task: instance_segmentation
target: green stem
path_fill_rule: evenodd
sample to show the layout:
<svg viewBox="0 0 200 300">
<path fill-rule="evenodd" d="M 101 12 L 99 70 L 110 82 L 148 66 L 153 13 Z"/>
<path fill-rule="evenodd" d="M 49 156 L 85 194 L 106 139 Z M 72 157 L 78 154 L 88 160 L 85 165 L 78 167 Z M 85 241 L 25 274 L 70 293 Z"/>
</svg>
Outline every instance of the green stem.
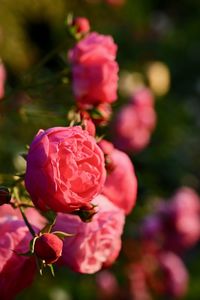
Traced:
<svg viewBox="0 0 200 300">
<path fill-rule="evenodd" d="M 19 206 L 20 211 L 22 215 L 24 221 L 33 237 L 36 237 L 36 234 L 28 220 L 25 214 L 24 209 L 23 207 Z"/>
</svg>

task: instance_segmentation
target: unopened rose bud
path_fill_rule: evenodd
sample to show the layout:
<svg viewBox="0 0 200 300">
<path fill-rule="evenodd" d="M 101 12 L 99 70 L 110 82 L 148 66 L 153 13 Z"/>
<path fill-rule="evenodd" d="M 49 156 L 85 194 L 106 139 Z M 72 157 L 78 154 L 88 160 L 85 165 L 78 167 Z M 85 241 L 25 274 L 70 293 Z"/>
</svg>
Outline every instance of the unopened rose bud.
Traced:
<svg viewBox="0 0 200 300">
<path fill-rule="evenodd" d="M 9 188 L 4 187 L 0 187 L 0 206 L 4 204 L 8 204 L 9 203 L 11 199 L 11 195 L 8 189 Z"/>
<path fill-rule="evenodd" d="M 86 205 L 82 207 L 77 211 L 74 212 L 74 214 L 79 216 L 82 221 L 87 223 L 92 221 L 93 216 L 97 213 L 97 210 L 95 205 L 91 204 L 87 205 Z"/>
<path fill-rule="evenodd" d="M 59 259 L 62 254 L 63 245 L 63 241 L 54 234 L 52 233 L 44 233 L 36 239 L 34 248 L 34 252 L 40 259 L 44 260 L 46 264 L 51 264 L 55 262 Z"/>
<path fill-rule="evenodd" d="M 91 111 L 91 116 L 93 120 L 96 125 L 105 126 L 106 126 L 109 121 L 111 117 L 112 111 L 111 105 L 108 103 L 100 103 L 99 105 L 95 107 L 96 108 Z"/>
<path fill-rule="evenodd" d="M 88 132 L 91 136 L 95 137 L 96 133 L 96 129 L 95 125 L 90 117 L 89 113 L 85 111 L 81 111 L 82 127 L 83 129 L 88 131 Z"/>
<path fill-rule="evenodd" d="M 76 28 L 76 32 L 80 34 L 87 34 L 90 30 L 90 26 L 89 22 L 87 18 L 79 17 L 78 17 L 74 19 L 72 25 Z"/>
</svg>

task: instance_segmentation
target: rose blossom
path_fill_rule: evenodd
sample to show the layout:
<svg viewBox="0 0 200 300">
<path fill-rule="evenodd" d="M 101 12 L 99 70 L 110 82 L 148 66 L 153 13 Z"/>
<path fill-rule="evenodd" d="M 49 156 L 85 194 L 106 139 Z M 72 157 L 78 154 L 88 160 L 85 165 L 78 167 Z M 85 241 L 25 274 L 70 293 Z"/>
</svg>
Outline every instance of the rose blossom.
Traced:
<svg viewBox="0 0 200 300">
<path fill-rule="evenodd" d="M 89 106 L 96 105 L 100 103 L 105 102 L 111 103 L 115 101 L 117 97 L 118 65 L 115 60 L 116 56 L 117 47 L 112 38 L 113 37 L 101 35 L 95 32 L 89 34 L 83 39 L 77 43 L 75 47 L 69 51 L 69 60 L 72 66 L 73 86 L 73 90 L 77 101 L 80 105 L 85 106 Z"/>
<path fill-rule="evenodd" d="M 92 221 L 88 223 L 83 223 L 78 216 L 59 213 L 53 230 L 63 231 L 74 235 L 66 238 L 65 237 L 62 256 L 60 260 L 60 263 L 70 267 L 76 272 L 92 274 L 96 272 L 105 266 L 112 264 L 117 257 L 121 248 L 121 236 L 123 229 L 125 219 L 123 211 L 110 202 L 107 198 L 102 195 L 99 195 L 94 199 L 92 203 L 98 206 L 98 212 L 93 217 Z"/>
<path fill-rule="evenodd" d="M 102 270 L 102 271 L 97 273 L 96 278 L 96 284 L 98 292 L 99 298 L 103 300 L 108 299 L 116 299 L 117 296 L 119 292 L 119 286 L 116 278 L 114 274 L 107 270 Z"/>
<path fill-rule="evenodd" d="M 157 208 L 154 214 L 145 219 L 141 227 L 141 231 L 142 237 L 146 240 L 153 240 L 159 242 L 161 246 L 168 250 L 173 251 L 178 253 L 183 251 L 183 250 L 191 247 L 199 240 L 200 236 L 200 208 L 199 197 L 193 189 L 186 187 L 180 187 L 177 191 L 171 200 L 167 202 L 161 202 Z"/>
<path fill-rule="evenodd" d="M 114 141 L 116 146 L 120 149 L 126 151 L 132 151 L 136 152 L 140 151 L 145 148 L 148 144 L 150 140 L 151 135 L 155 127 L 156 123 L 156 114 L 154 109 L 154 105 L 153 97 L 151 93 L 148 89 L 143 88 L 135 93 L 128 104 L 122 107 L 120 111 L 118 112 L 114 121 Z"/>
<path fill-rule="evenodd" d="M 6 217 L 0 218 L 0 280 L 1 300 L 11 300 L 15 298 L 16 294 L 28 286 L 33 281 L 36 269 L 36 265 L 33 257 L 21 256 L 17 254 L 26 253 L 29 249 L 29 244 L 32 238 L 32 237 L 28 230 L 23 221 L 18 219 L 17 216 L 8 216 Z"/>
<path fill-rule="evenodd" d="M 71 212 L 89 204 L 89 203 L 102 189 L 105 179 L 106 174 L 105 170 L 103 153 L 96 143 L 95 139 L 79 126 L 73 127 L 56 127 L 45 130 L 40 130 L 30 146 L 30 148 L 27 159 L 27 169 L 25 179 L 26 188 L 30 194 L 33 201 L 36 206 L 43 210 L 51 209 L 58 212 Z"/>
<path fill-rule="evenodd" d="M 106 159 L 109 163 L 108 164 L 108 168 L 109 172 L 108 172 L 106 180 L 102 193 L 111 201 L 116 205 L 125 211 L 126 214 L 129 214 L 134 206 L 136 201 L 137 191 L 137 180 L 132 162 L 131 161 L 127 154 L 117 149 L 113 148 L 111 143 L 105 141 L 101 141 L 100 146 L 103 150 L 106 155 Z M 111 169 L 109 166 L 110 163 Z"/>
<path fill-rule="evenodd" d="M 163 275 L 163 280 L 162 285 L 163 283 L 163 289 L 162 294 L 166 293 L 164 294 L 174 297 L 178 298 L 183 296 L 186 294 L 188 286 L 188 274 L 185 266 L 180 258 L 172 252 L 161 252 L 158 257 L 159 268 Z M 158 280 L 160 280 L 159 277 Z"/>
<path fill-rule="evenodd" d="M 179 248 L 188 248 L 192 246 L 199 240 L 200 236 L 200 201 L 199 197 L 196 192 L 192 189 L 187 187 L 181 187 L 175 194 L 171 200 L 168 209 L 166 213 L 164 228 L 168 237 L 167 242 L 167 246 L 170 250 L 171 246 L 176 247 L 172 250 Z"/>
</svg>

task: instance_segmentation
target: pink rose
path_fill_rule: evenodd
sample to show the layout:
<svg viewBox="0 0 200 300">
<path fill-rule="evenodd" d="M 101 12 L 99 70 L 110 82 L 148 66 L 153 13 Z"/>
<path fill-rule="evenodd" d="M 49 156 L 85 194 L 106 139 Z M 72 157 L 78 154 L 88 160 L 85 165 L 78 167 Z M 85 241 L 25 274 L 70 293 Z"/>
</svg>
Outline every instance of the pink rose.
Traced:
<svg viewBox="0 0 200 300">
<path fill-rule="evenodd" d="M 32 238 L 32 237 L 27 228 L 22 220 L 18 220 L 18 217 L 8 217 L 0 218 L 0 280 L 1 300 L 10 300 L 15 299 L 16 294 L 28 286 L 33 281 L 36 269 L 36 265 L 33 257 L 27 257 L 18 255 L 17 253 L 26 253 L 29 249 L 29 244 Z"/>
<path fill-rule="evenodd" d="M 102 193 L 111 201 L 120 208 L 124 210 L 126 214 L 129 214 L 134 206 L 136 201 L 137 191 L 137 179 L 135 174 L 133 165 L 130 159 L 127 154 L 123 152 L 116 149 L 112 149 L 114 150 L 109 154 L 108 154 L 107 158 L 112 166 L 110 172 L 108 172 L 105 184 Z M 105 149 L 105 142 L 103 145 Z M 107 150 L 108 151 L 109 147 Z"/>
<path fill-rule="evenodd" d="M 47 220 L 34 208 L 27 208 L 25 211 L 25 213 L 27 217 L 30 224 L 38 228 L 38 229 L 42 229 L 47 223 Z M 5 204 L 0 207 L 0 218 L 6 218 L 4 219 L 10 218 L 23 220 L 20 210 L 18 208 L 16 209 L 12 208 L 11 205 Z"/>
<path fill-rule="evenodd" d="M 154 107 L 154 101 L 153 97 L 151 93 L 148 89 L 143 89 L 136 92 L 131 99 L 130 103 L 121 108 L 121 109 L 116 116 L 114 123 L 114 141 L 116 146 L 120 149 L 126 151 L 131 151 L 138 152 L 145 148 L 148 144 L 150 140 L 151 135 L 156 125 L 156 113 Z"/>
<path fill-rule="evenodd" d="M 157 209 L 154 214 L 145 219 L 141 227 L 141 234 L 145 240 L 153 240 L 159 242 L 165 249 L 179 253 L 188 248 L 192 247 L 195 243 L 199 241 L 200 235 L 200 207 L 199 198 L 195 191 L 190 188 L 183 187 L 178 190 L 170 201 L 160 203 Z"/>
<path fill-rule="evenodd" d="M 181 259 L 172 252 L 161 252 L 158 258 L 160 272 L 158 273 L 162 274 L 161 278 L 163 278 L 163 294 L 169 295 L 169 296 L 178 298 L 182 297 L 186 294 L 188 286 L 188 272 Z M 158 280 L 160 280 L 159 277 Z"/>
<path fill-rule="evenodd" d="M 94 199 L 93 204 L 98 205 L 98 211 L 94 216 L 91 222 L 87 223 L 83 223 L 76 215 L 58 214 L 54 230 L 62 231 L 73 234 L 73 236 L 65 238 L 62 256 L 59 262 L 71 268 L 76 272 L 92 274 L 96 272 L 106 265 L 114 262 L 118 255 L 121 247 L 121 236 L 123 229 L 125 219 L 123 211 L 110 202 L 108 199 L 101 195 L 99 195 Z"/>
<path fill-rule="evenodd" d="M 6 79 L 6 71 L 4 66 L 1 62 L 1 59 L 0 61 L 0 98 L 1 100 L 4 96 L 4 87 Z"/>
<path fill-rule="evenodd" d="M 154 105 L 154 98 L 152 93 L 150 89 L 146 88 L 141 88 L 137 90 L 136 90 L 134 94 L 132 96 L 130 100 L 130 102 L 138 106 L 143 107 L 153 107 Z"/>
<path fill-rule="evenodd" d="M 117 296 L 119 296 L 119 286 L 116 278 L 114 274 L 107 270 L 102 270 L 102 271 L 97 273 L 96 278 L 97 292 L 100 297 L 100 299 L 104 300 L 107 299 L 116 299 Z"/>
<path fill-rule="evenodd" d="M 30 194 L 34 204 L 42 210 L 51 209 L 58 212 L 71 212 L 89 204 L 94 197 L 100 193 L 104 183 L 106 174 L 105 170 L 103 153 L 96 143 L 95 139 L 79 126 L 73 127 L 57 127 L 46 130 L 40 130 L 30 146 L 30 148 L 27 159 L 27 169 L 25 179 L 26 188 Z"/>
<path fill-rule="evenodd" d="M 115 60 L 116 56 L 117 47 L 112 38 L 113 37 L 101 35 L 94 32 L 89 34 L 77 44 L 74 48 L 69 51 L 69 60 L 72 65 L 73 85 L 73 90 L 77 101 L 79 105 L 86 106 L 96 105 L 100 103 L 105 102 L 111 103 L 115 101 L 117 97 L 118 65 Z"/>
<path fill-rule="evenodd" d="M 192 189 L 187 187 L 182 187 L 176 192 L 169 205 L 168 212 L 168 216 L 169 222 L 173 228 L 172 230 L 173 234 L 171 237 L 169 233 L 168 247 L 171 247 L 173 241 L 174 246 L 182 248 L 188 248 L 192 246 L 199 241 L 200 237 L 200 206 L 199 197 L 196 192 Z"/>
</svg>

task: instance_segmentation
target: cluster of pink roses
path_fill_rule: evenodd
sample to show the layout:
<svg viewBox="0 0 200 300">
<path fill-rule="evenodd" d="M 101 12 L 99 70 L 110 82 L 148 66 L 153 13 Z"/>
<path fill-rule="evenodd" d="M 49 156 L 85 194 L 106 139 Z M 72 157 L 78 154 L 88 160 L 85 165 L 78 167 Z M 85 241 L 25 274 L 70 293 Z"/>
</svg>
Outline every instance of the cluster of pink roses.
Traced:
<svg viewBox="0 0 200 300">
<path fill-rule="evenodd" d="M 181 187 L 170 200 L 159 204 L 154 214 L 145 218 L 140 228 L 141 236 L 141 256 L 137 261 L 132 263 L 129 267 L 129 271 L 128 275 L 134 299 L 141 299 L 139 293 L 149 295 L 147 299 L 151 299 L 150 294 L 150 290 L 159 295 L 165 295 L 174 298 L 179 298 L 185 295 L 188 287 L 188 280 L 189 278 L 187 270 L 180 256 L 187 249 L 195 245 L 200 240 L 200 206 L 199 197 L 193 189 L 186 187 Z M 140 284 L 139 282 L 138 275 L 140 278 Z"/>
<path fill-rule="evenodd" d="M 180 253 L 184 250 L 191 247 L 199 240 L 200 236 L 200 208 L 199 197 L 193 189 L 186 187 L 181 187 L 170 200 L 166 202 L 160 203 L 155 213 L 144 220 L 144 222 L 141 228 L 143 238 L 148 240 L 157 241 L 161 244 L 159 245 L 167 250 L 168 250 Z"/>
<path fill-rule="evenodd" d="M 76 31 L 76 36 L 80 39 L 74 48 L 70 50 L 68 56 L 72 71 L 72 83 L 76 104 L 75 110 L 80 116 L 81 124 L 68 127 L 55 127 L 39 131 L 31 143 L 26 159 L 27 163 L 25 178 L 25 186 L 35 207 L 43 213 L 51 211 L 55 214 L 54 222 L 50 222 L 45 218 L 37 216 L 33 223 L 31 216 L 26 212 L 27 218 L 22 211 L 23 221 L 17 209 L 13 211 L 7 204 L 0 207 L 1 223 L 0 237 L 2 242 L 0 246 L 1 263 L 0 282 L 2 299 L 13 299 L 14 295 L 24 288 L 33 280 L 36 268 L 36 262 L 44 267 L 54 263 L 66 266 L 77 272 L 84 273 L 93 273 L 111 265 L 116 260 L 121 248 L 121 241 L 125 220 L 125 215 L 129 214 L 135 204 L 137 191 L 137 181 L 133 165 L 127 154 L 114 148 L 112 144 L 104 140 L 97 142 L 95 138 L 96 126 L 106 124 L 111 114 L 111 103 L 117 99 L 118 65 L 116 59 L 117 46 L 111 37 L 89 32 L 89 24 L 84 18 L 77 18 L 71 25 Z M 5 199 L 5 192 L 3 188 L 0 195 Z M 15 199 L 12 197 L 11 204 L 15 205 Z M 17 267 L 13 273 L 13 263 Z M 10 296 L 7 292 L 6 288 L 10 288 Z M 26 253 L 30 256 L 22 256 Z M 2 200 L 1 204 L 7 202 Z M 19 205 L 19 198 L 16 203 Z"/>
<path fill-rule="evenodd" d="M 145 217 L 137 231 L 137 236 L 124 241 L 124 252 L 129 262 L 126 266 L 125 271 L 125 275 L 128 281 L 128 287 L 120 286 L 114 275 L 109 271 L 102 271 L 96 275 L 96 279 L 97 287 L 100 295 L 99 299 L 106 300 L 122 299 L 149 300 L 153 300 L 155 296 L 160 298 L 178 299 L 185 296 L 188 288 L 189 279 L 188 272 L 182 260 L 181 255 L 187 250 L 200 240 L 200 206 L 199 197 L 193 189 L 186 187 L 180 187 L 172 198 L 167 201 L 159 203 L 159 204 L 152 215 Z"/>
<path fill-rule="evenodd" d="M 122 150 L 130 152 L 136 152 L 140 151 L 145 148 L 148 144 L 150 140 L 151 135 L 155 127 L 156 123 L 156 113 L 154 107 L 154 99 L 152 94 L 150 90 L 146 88 L 142 88 L 135 92 L 128 104 L 121 108 L 116 117 L 114 121 L 114 142 L 117 147 Z"/>
</svg>

